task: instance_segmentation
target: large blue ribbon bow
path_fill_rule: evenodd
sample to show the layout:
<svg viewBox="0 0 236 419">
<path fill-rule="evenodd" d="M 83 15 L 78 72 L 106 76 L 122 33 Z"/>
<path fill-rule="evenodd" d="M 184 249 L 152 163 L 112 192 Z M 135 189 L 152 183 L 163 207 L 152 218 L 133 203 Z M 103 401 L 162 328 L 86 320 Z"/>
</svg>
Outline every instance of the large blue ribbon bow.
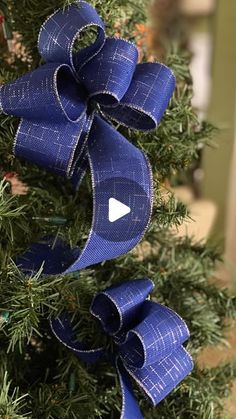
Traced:
<svg viewBox="0 0 236 419">
<path fill-rule="evenodd" d="M 154 405 L 158 403 L 179 384 L 182 379 L 192 370 L 193 366 L 192 358 L 182 345 L 189 338 L 189 332 L 186 323 L 171 309 L 146 299 L 154 287 L 152 280 L 147 279 L 128 281 L 105 290 L 96 295 L 91 305 L 90 312 L 98 318 L 105 332 L 112 336 L 117 346 L 115 362 L 120 381 L 122 392 L 122 419 L 138 419 L 142 417 L 138 404 L 134 396 L 129 378 L 130 374 L 151 400 Z M 85 345 L 75 340 L 74 333 L 68 315 L 64 315 L 50 322 L 54 333 L 61 342 L 83 360 L 90 363 L 95 362 L 102 355 L 106 354 L 106 348 L 87 350 L 83 349 Z"/>
<path fill-rule="evenodd" d="M 86 244 L 82 252 L 61 245 L 55 250 L 47 239 L 43 239 L 41 243 L 33 244 L 20 260 L 22 268 L 26 270 L 37 270 L 45 260 L 44 273 L 69 273 L 99 262 L 117 257 L 133 248 L 142 237 L 150 219 L 152 207 L 152 176 L 149 163 L 145 155 L 122 136 L 108 121 L 113 120 L 132 128 L 147 131 L 155 128 L 167 107 L 175 86 L 175 77 L 169 68 L 159 63 L 146 63 L 137 65 L 138 53 L 135 45 L 126 40 L 106 37 L 103 22 L 93 7 L 84 1 L 79 1 L 62 10 L 56 11 L 42 26 L 39 34 L 38 47 L 41 54 L 46 63 L 13 82 L 0 86 L 0 111 L 22 118 L 16 136 L 14 151 L 16 155 L 70 179 L 75 188 L 79 185 L 89 161 L 92 176 L 93 192 L 93 217 L 91 230 Z M 75 43 L 81 31 L 91 26 L 97 29 L 97 37 L 94 43 L 76 52 Z"/>
</svg>

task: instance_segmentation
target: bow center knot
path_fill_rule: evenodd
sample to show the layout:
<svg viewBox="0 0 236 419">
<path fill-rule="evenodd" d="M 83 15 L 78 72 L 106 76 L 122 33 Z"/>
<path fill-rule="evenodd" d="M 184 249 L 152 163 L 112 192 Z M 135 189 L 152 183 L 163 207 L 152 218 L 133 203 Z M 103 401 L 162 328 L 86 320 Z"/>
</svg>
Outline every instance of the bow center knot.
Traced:
<svg viewBox="0 0 236 419">
<path fill-rule="evenodd" d="M 98 113 L 99 115 L 100 111 L 100 106 L 96 100 L 92 98 L 90 98 L 89 100 L 88 98 L 87 107 L 87 114 L 90 116 L 94 114 L 94 113 Z"/>
</svg>

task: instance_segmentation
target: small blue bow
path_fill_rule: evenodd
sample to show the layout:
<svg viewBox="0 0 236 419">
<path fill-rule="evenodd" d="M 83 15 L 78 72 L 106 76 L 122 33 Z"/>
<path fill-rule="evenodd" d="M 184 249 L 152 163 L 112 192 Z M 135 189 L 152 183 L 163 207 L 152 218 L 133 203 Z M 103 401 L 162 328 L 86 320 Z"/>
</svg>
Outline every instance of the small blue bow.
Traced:
<svg viewBox="0 0 236 419">
<path fill-rule="evenodd" d="M 16 136 L 14 151 L 17 156 L 26 159 L 58 174 L 69 178 L 76 189 L 79 185 L 89 162 L 92 176 L 93 194 L 93 220 L 88 240 L 82 252 L 78 248 L 71 249 L 60 244 L 56 252 L 49 241 L 43 237 L 40 243 L 33 244 L 21 258 L 20 265 L 24 270 L 35 271 L 44 263 L 44 273 L 69 273 L 124 254 L 135 246 L 143 236 L 151 217 L 153 196 L 151 168 L 146 156 L 119 133 L 108 121 L 114 120 L 128 127 L 144 131 L 155 129 L 167 107 L 175 86 L 175 78 L 171 70 L 163 64 L 157 63 L 137 64 L 138 55 L 137 48 L 131 42 L 117 38 L 109 38 L 105 36 L 104 24 L 94 8 L 85 1 L 79 1 L 61 10 L 56 11 L 42 26 L 39 34 L 38 45 L 39 51 L 46 63 L 16 80 L 0 87 L 0 111 L 22 118 Z M 91 26 L 97 29 L 97 37 L 94 43 L 76 52 L 75 43 L 82 31 Z"/>
<path fill-rule="evenodd" d="M 103 330 L 112 337 L 117 346 L 117 354 L 115 358 L 115 363 L 120 382 L 123 397 L 121 419 L 138 419 L 142 417 L 138 404 L 134 396 L 131 384 L 129 379 L 129 375 L 136 381 L 155 405 L 168 395 L 193 368 L 192 358 L 182 345 L 189 338 L 189 330 L 182 318 L 171 309 L 146 299 L 154 287 L 152 280 L 147 279 L 128 281 L 105 290 L 96 295 L 91 305 L 90 311 L 101 323 Z M 89 350 L 84 349 L 84 344 L 76 341 L 68 314 L 64 314 L 60 317 L 51 321 L 51 326 L 55 336 L 85 362 L 93 363 L 102 355 L 106 354 L 106 348 L 101 348 Z"/>
</svg>

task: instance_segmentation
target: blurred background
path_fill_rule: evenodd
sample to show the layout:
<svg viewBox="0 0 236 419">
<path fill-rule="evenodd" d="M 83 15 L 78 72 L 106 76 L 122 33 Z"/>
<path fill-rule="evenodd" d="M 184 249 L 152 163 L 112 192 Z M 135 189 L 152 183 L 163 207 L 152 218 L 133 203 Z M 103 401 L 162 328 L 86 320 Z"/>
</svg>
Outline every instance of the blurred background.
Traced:
<svg viewBox="0 0 236 419">
<path fill-rule="evenodd" d="M 166 54 L 170 45 L 177 45 L 190 53 L 191 71 L 193 82 L 193 98 L 192 103 L 200 119 L 210 121 L 216 128 L 211 146 L 203 151 L 199 148 L 199 155 L 194 165 L 183 181 L 178 181 L 175 190 L 177 197 L 188 205 L 193 221 L 185 223 L 179 230 L 178 234 L 182 235 L 187 234 L 193 236 L 198 240 L 209 240 L 220 245 L 224 250 L 226 265 L 232 276 L 236 278 L 236 136 L 235 132 L 236 114 L 235 101 L 236 95 L 236 50 L 235 46 L 236 38 L 236 0 L 154 0 L 153 5 L 153 21 L 154 37 L 153 42 L 160 59 Z"/>
<path fill-rule="evenodd" d="M 219 287 L 229 287 L 233 293 L 236 289 L 236 76 L 236 24 L 236 0 L 154 0 L 153 5 L 153 47 L 158 53 L 160 59 L 167 54 L 170 45 L 176 45 L 189 53 L 191 72 L 193 84 L 193 96 L 192 103 L 201 121 L 207 120 L 213 124 L 216 129 L 213 136 L 212 144 L 203 150 L 199 149 L 198 157 L 189 172 L 181 179 L 177 179 L 172 186 L 178 199 L 185 203 L 188 207 L 192 220 L 186 222 L 177 230 L 180 236 L 188 235 L 198 240 L 208 241 L 221 247 L 224 255 L 224 263 L 220 266 L 217 273 Z M 232 327 L 226 334 L 226 341 L 228 348 L 210 347 L 203 351 L 199 359 L 200 364 L 213 367 L 230 359 L 236 360 L 236 328 Z M 225 408 L 226 417 L 236 418 L 236 382 L 231 397 L 226 401 Z"/>
</svg>

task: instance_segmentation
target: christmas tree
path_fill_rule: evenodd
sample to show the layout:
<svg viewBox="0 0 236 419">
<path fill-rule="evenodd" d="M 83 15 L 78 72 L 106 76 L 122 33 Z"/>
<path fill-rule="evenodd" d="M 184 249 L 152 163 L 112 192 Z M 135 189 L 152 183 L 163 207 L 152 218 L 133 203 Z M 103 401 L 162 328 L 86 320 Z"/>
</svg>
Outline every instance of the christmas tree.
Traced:
<svg viewBox="0 0 236 419">
<path fill-rule="evenodd" d="M 191 336 L 186 347 L 195 360 L 194 370 L 155 408 L 145 398 L 139 387 L 134 384 L 135 394 L 145 418 L 221 418 L 223 414 L 222 399 L 229 393 L 232 380 L 236 373 L 234 365 L 229 364 L 210 369 L 201 370 L 196 360 L 204 346 L 224 343 L 224 327 L 226 318 L 234 318 L 236 313 L 236 302 L 226 289 L 218 289 L 210 280 L 221 257 L 216 249 L 188 238 L 181 239 L 173 233 L 173 227 L 180 225 L 188 215 L 186 207 L 177 201 L 170 188 L 171 182 L 189 168 L 197 156 L 199 147 L 210 145 L 213 128 L 209 123 L 199 122 L 191 106 L 192 90 L 187 53 L 171 48 L 164 63 L 171 67 L 176 77 L 176 88 L 167 110 L 158 127 L 145 135 L 141 132 L 115 125 L 117 129 L 133 144 L 145 152 L 151 163 L 154 183 L 154 204 L 151 222 L 140 245 L 132 251 L 120 257 L 65 275 L 44 275 L 41 268 L 29 277 L 17 265 L 17 259 L 30 245 L 44 236 L 53 236 L 64 240 L 72 248 L 76 246 L 83 247 L 89 234 L 92 215 L 92 189 L 90 175 L 85 176 L 79 190 L 75 194 L 70 182 L 39 167 L 28 161 L 14 157 L 12 149 L 19 119 L 1 113 L 0 148 L 1 163 L 0 170 L 0 230 L 1 234 L 0 255 L 1 288 L 0 307 L 0 332 L 1 336 L 0 355 L 0 416 L 5 419 L 36 418 L 48 419 L 71 418 L 119 418 L 121 407 L 121 393 L 117 374 L 112 364 L 102 359 L 93 364 L 86 364 L 55 338 L 50 327 L 49 319 L 65 311 L 72 315 L 76 326 L 76 338 L 94 348 L 112 343 L 101 332 L 89 310 L 94 295 L 110 286 L 126 280 L 140 278 L 151 278 L 155 285 L 151 295 L 152 300 L 165 305 L 177 312 L 187 323 Z M 14 51 L 9 52 L 6 45 L 1 44 L 1 56 L 0 83 L 5 84 L 40 66 L 42 59 L 37 49 L 37 39 L 40 28 L 45 19 L 61 7 L 66 8 L 72 2 L 63 0 L 42 1 L 26 0 L 10 0 L 2 3 L 5 22 L 14 33 Z M 106 24 L 106 32 L 109 37 L 116 35 L 139 44 L 140 60 L 148 61 L 142 31 L 146 24 L 148 0 L 90 0 Z M 94 37 L 93 31 L 86 31 L 80 40 L 85 46 Z"/>
</svg>

